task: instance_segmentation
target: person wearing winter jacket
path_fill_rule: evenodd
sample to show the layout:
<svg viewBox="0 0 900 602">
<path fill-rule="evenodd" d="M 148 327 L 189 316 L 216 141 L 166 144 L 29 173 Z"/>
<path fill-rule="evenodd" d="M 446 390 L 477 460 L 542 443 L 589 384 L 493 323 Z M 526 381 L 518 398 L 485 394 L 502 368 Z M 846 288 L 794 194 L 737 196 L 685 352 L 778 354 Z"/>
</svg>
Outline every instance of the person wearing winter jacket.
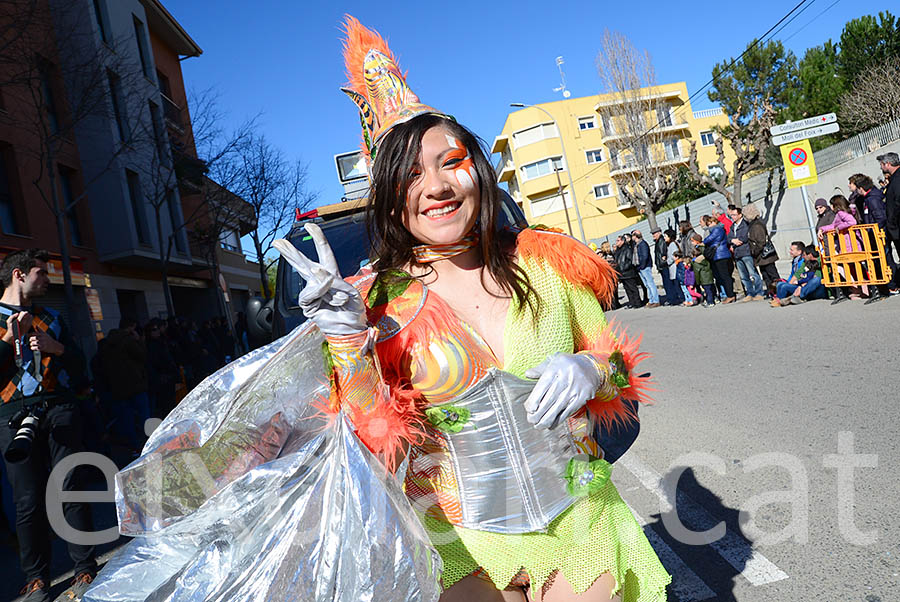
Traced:
<svg viewBox="0 0 900 602">
<path fill-rule="evenodd" d="M 728 205 L 728 213 L 733 223 L 728 235 L 728 242 L 731 248 L 746 295 L 742 301 L 762 300 L 762 281 L 754 264 L 749 241 L 749 222 L 743 218 L 742 208 L 734 205 Z"/>
<path fill-rule="evenodd" d="M 653 262 L 652 262 L 650 246 L 643 238 L 642 233 L 638 230 L 633 230 L 632 235 L 635 244 L 639 259 L 638 268 L 640 278 L 647 293 L 647 302 L 646 307 L 653 308 L 659 306 L 659 295 L 652 273 Z"/>
<path fill-rule="evenodd" d="M 667 304 L 672 306 L 681 304 L 685 302 L 685 298 L 678 280 L 678 263 L 676 253 L 680 256 L 680 252 L 676 240 L 675 230 L 667 229 L 664 234 L 667 245 L 666 255 L 671 285 L 672 296 L 667 295 Z"/>
<path fill-rule="evenodd" d="M 627 296 L 629 308 L 638 308 L 642 306 L 638 280 L 637 266 L 635 262 L 635 249 L 632 241 L 630 235 L 624 235 L 617 238 L 614 253 L 616 264 L 616 268 L 619 274 L 620 280 Z"/>
<path fill-rule="evenodd" d="M 674 290 L 676 287 L 674 281 L 670 278 L 668 245 L 666 238 L 660 229 L 656 228 L 651 232 L 654 239 L 654 252 L 656 268 L 660 275 L 665 293 L 666 301 L 666 305 L 672 305 L 672 302 L 677 296 Z"/>
<path fill-rule="evenodd" d="M 679 243 L 679 247 L 683 257 L 690 261 L 690 258 L 693 257 L 693 250 L 695 246 L 692 238 L 696 233 L 691 223 L 687 220 L 684 220 L 679 223 L 680 236 Z"/>
<path fill-rule="evenodd" d="M 818 234 L 821 241 L 824 237 L 824 233 L 831 231 L 843 232 L 843 236 L 838 237 L 836 252 L 841 253 L 850 252 L 859 250 L 862 245 L 861 236 L 859 232 L 856 233 L 857 244 L 852 243 L 851 235 L 846 231 L 851 227 L 857 225 L 857 221 L 850 212 L 850 208 L 848 200 L 842 195 L 835 195 L 830 199 L 830 203 L 835 214 L 835 218 L 831 224 L 822 227 Z"/>
<path fill-rule="evenodd" d="M 815 228 L 817 233 L 821 230 L 822 227 L 830 224 L 833 222 L 835 215 L 824 198 L 818 198 L 815 202 L 814 207 L 818 217 Z"/>
<path fill-rule="evenodd" d="M 727 244 L 725 227 L 717 220 L 705 214 L 701 219 L 701 223 L 709 229 L 709 233 L 702 243 L 707 250 L 712 249 L 714 253 L 712 261 L 712 267 L 716 283 L 724 290 L 725 296 L 722 303 L 730 303 L 735 301 L 732 276 L 731 253 Z"/>
<path fill-rule="evenodd" d="M 803 251 L 802 273 L 796 277 L 796 284 L 789 285 L 785 290 L 789 294 L 777 300 L 773 300 L 771 304 L 773 307 L 797 304 L 816 299 L 826 299 L 827 291 L 821 280 L 822 276 L 819 253 L 814 245 L 807 245 Z"/>
<path fill-rule="evenodd" d="M 711 263 L 706 258 L 703 253 L 704 247 L 701 242 L 694 247 L 692 264 L 696 285 L 702 289 L 705 295 L 704 306 L 710 306 L 715 304 L 714 276 Z"/>
<path fill-rule="evenodd" d="M 776 264 L 778 257 L 777 251 L 764 256 L 764 250 L 770 240 L 766 226 L 760 215 L 758 208 L 752 203 L 743 208 L 744 219 L 749 223 L 749 231 L 748 236 L 751 255 L 764 280 L 767 294 L 770 297 L 774 295 L 774 286 L 780 279 Z"/>
<path fill-rule="evenodd" d="M 850 188 L 856 190 L 857 196 L 864 209 L 864 223 L 871 224 L 877 224 L 884 231 L 886 227 L 887 218 L 884 194 L 874 183 L 870 177 L 863 174 L 855 174 L 850 177 Z M 890 295 L 890 284 L 876 286 L 871 298 L 884 298 Z M 876 278 L 881 278 L 883 273 L 882 262 L 875 260 L 873 267 Z M 876 245 L 874 233 L 870 233 L 870 244 L 873 249 Z"/>
</svg>

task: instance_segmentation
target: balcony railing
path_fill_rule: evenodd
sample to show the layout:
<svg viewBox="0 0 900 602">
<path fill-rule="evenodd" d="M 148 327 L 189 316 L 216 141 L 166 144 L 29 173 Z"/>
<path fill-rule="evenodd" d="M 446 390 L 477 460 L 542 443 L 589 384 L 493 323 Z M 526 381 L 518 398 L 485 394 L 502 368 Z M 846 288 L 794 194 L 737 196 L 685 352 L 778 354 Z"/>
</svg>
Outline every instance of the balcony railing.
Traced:
<svg viewBox="0 0 900 602">
<path fill-rule="evenodd" d="M 184 123 L 182 115 L 182 109 L 173 101 L 164 94 L 160 93 L 163 103 L 164 116 L 167 122 L 170 126 L 176 129 L 180 132 L 184 132 Z"/>
<path fill-rule="evenodd" d="M 626 133 L 618 133 L 615 128 L 602 128 L 602 136 L 601 140 L 605 143 L 625 138 L 632 139 L 642 138 L 659 135 L 685 129 L 689 129 L 690 127 L 686 120 L 682 118 L 674 119 L 668 115 L 664 121 L 651 116 L 649 125 L 647 127 L 647 131 L 642 134 Z"/>
<path fill-rule="evenodd" d="M 504 151 L 495 166 L 495 172 L 497 176 L 498 182 L 507 181 L 515 174 L 515 165 L 509 152 Z"/>
<path fill-rule="evenodd" d="M 716 107 L 716 108 L 701 110 L 693 112 L 693 119 L 700 119 L 714 117 L 724 114 L 721 107 Z"/>
<path fill-rule="evenodd" d="M 610 163 L 610 176 L 622 175 L 642 168 L 642 164 L 632 157 L 629 157 L 625 160 L 612 160 Z M 670 165 L 674 165 L 688 162 L 688 157 L 680 153 L 676 154 L 669 154 L 662 160 L 652 162 L 649 166 L 656 167 L 664 167 Z"/>
<path fill-rule="evenodd" d="M 616 197 L 617 209 L 619 210 L 628 209 L 633 207 L 633 203 L 620 194 Z"/>
</svg>

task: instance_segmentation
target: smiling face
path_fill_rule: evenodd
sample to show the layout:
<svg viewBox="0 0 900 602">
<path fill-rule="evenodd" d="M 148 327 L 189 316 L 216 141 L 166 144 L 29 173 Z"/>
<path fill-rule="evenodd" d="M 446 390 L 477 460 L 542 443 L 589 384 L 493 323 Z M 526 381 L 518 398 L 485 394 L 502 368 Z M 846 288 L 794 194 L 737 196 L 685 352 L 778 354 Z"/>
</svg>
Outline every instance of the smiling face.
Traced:
<svg viewBox="0 0 900 602">
<path fill-rule="evenodd" d="M 402 224 L 418 241 L 428 244 L 443 244 L 457 242 L 472 230 L 479 214 L 480 206 L 479 180 L 471 154 L 460 141 L 441 126 L 435 126 L 425 132 L 421 140 L 421 149 L 410 175 L 407 198 L 402 215 Z"/>
</svg>

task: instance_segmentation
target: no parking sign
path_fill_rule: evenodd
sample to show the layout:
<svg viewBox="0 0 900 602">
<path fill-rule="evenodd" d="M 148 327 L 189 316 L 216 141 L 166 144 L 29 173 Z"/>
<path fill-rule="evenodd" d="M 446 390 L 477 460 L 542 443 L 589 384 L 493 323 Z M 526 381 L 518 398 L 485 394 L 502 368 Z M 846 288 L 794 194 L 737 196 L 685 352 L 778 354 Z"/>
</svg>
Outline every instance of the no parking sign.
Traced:
<svg viewBox="0 0 900 602">
<path fill-rule="evenodd" d="M 808 140 L 802 140 L 797 142 L 782 145 L 780 148 L 789 189 L 817 183 L 818 179 L 812 151 Z"/>
</svg>

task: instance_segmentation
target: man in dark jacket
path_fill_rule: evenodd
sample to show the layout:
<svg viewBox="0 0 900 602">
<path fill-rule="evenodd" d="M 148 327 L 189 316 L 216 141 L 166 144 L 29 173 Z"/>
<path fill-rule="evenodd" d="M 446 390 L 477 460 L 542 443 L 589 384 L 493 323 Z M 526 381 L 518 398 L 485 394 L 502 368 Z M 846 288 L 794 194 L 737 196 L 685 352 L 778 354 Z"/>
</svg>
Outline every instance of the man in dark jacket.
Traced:
<svg viewBox="0 0 900 602">
<path fill-rule="evenodd" d="M 743 219 L 742 209 L 734 205 L 729 205 L 728 212 L 732 225 L 728 235 L 729 242 L 746 294 L 744 301 L 763 300 L 762 289 L 762 281 L 753 262 L 749 240 L 749 223 Z"/>
<path fill-rule="evenodd" d="M 886 218 L 884 230 L 886 235 L 885 248 L 888 263 L 893 269 L 893 279 L 892 288 L 896 288 L 900 282 L 896 263 L 893 256 L 894 249 L 900 254 L 900 174 L 897 173 L 900 168 L 900 156 L 894 152 L 890 152 L 877 157 L 882 171 L 889 179 L 889 183 L 884 195 L 886 214 Z"/>
<path fill-rule="evenodd" d="M 775 293 L 775 284 L 781 279 L 776 266 L 776 262 L 779 258 L 774 246 L 770 245 L 769 233 L 758 209 L 753 203 L 743 208 L 744 220 L 749 221 L 749 245 L 754 264 L 758 267 L 765 283 L 767 296 L 772 297 Z"/>
<path fill-rule="evenodd" d="M 637 267 L 635 261 L 635 250 L 630 235 L 617 237 L 614 253 L 618 273 L 622 284 L 628 298 L 628 308 L 638 308 L 642 306 L 638 282 L 638 276 Z"/>
<path fill-rule="evenodd" d="M 652 272 L 653 263 L 649 244 L 643 238 L 642 233 L 638 230 L 633 230 L 632 235 L 638 255 L 638 270 L 640 278 L 647 292 L 647 302 L 646 307 L 653 308 L 659 306 L 659 296 Z"/>
<path fill-rule="evenodd" d="M 850 187 L 855 190 L 859 205 L 862 205 L 861 223 L 876 224 L 884 231 L 886 227 L 887 216 L 883 193 L 874 184 L 871 178 L 863 174 L 855 174 L 850 177 Z M 872 293 L 866 303 L 873 303 L 890 295 L 890 285 L 880 285 L 872 289 Z M 881 278 L 883 266 L 876 260 L 873 267 L 876 278 Z M 885 251 L 889 264 L 895 271 L 897 266 L 889 261 L 893 258 L 887 245 Z M 875 246 L 874 233 L 870 239 L 873 249 Z"/>
<path fill-rule="evenodd" d="M 49 602 L 51 525 L 55 528 L 47 501 L 60 502 L 62 491 L 80 491 L 81 469 L 70 470 L 63 480 L 61 491 L 56 491 L 48 482 L 48 471 L 73 454 L 83 451 L 82 420 L 75 395 L 86 386 L 83 357 L 58 312 L 36 305 L 35 300 L 46 293 L 50 283 L 47 268 L 49 253 L 38 248 L 12 252 L 0 263 L 0 284 L 3 288 L 0 304 L 0 450 L 3 454 L 16 508 L 16 526 L 21 564 L 27 583 L 21 592 L 29 602 Z M 93 546 L 74 542 L 68 542 L 68 552 L 75 565 L 75 582 L 66 599 L 80 598 L 91 582 L 96 569 Z M 80 532 L 92 532 L 90 509 L 85 503 L 70 501 L 62 506 L 64 519 L 70 528 Z M 14 448 L 11 443 L 24 419 L 33 425 L 31 445 Z M 18 416 L 15 429 L 7 427 L 7 421 Z M 13 574 L 12 569 L 3 569 L 8 576 Z"/>
<path fill-rule="evenodd" d="M 676 284 L 671 280 L 668 262 L 668 257 L 667 244 L 660 228 L 656 228 L 651 233 L 654 240 L 654 257 L 656 268 L 660 275 L 665 293 L 667 303 L 672 305 L 672 300 L 678 297 L 674 290 Z"/>
</svg>

